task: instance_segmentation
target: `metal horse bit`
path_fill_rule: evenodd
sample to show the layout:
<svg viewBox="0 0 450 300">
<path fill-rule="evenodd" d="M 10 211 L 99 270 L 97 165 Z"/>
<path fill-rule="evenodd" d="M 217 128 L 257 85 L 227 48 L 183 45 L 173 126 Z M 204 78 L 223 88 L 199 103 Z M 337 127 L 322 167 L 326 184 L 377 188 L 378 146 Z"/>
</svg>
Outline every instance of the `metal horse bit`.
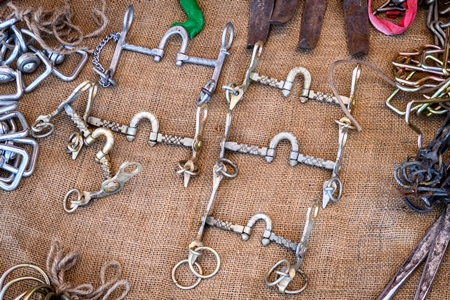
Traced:
<svg viewBox="0 0 450 300">
<path fill-rule="evenodd" d="M 342 197 L 342 183 L 338 176 L 342 166 L 342 162 L 349 129 L 353 129 L 350 120 L 345 117 L 335 121 L 339 127 L 338 151 L 336 161 L 326 160 L 299 153 L 299 146 L 297 137 L 292 132 L 281 132 L 275 135 L 271 140 L 268 147 L 262 147 L 229 141 L 225 142 L 225 149 L 235 152 L 254 155 L 263 157 L 269 163 L 273 161 L 276 153 L 275 149 L 281 140 L 286 140 L 290 141 L 292 148 L 289 159 L 290 166 L 294 166 L 300 163 L 333 171 L 330 179 L 323 184 L 323 197 L 322 204 L 324 209 L 330 201 L 336 202 Z M 259 82 L 282 90 L 284 96 L 288 96 L 292 87 L 295 78 L 298 73 L 304 75 L 304 87 L 300 99 L 303 104 L 309 99 L 330 103 L 338 103 L 335 97 L 321 92 L 316 93 L 310 89 L 311 80 L 311 76 L 308 70 L 301 67 L 297 67 L 291 70 L 288 75 L 286 81 L 279 80 L 260 75 L 254 71 L 258 62 L 258 56 L 253 59 L 245 76 L 243 86 L 237 91 L 233 86 L 225 87 L 227 91 L 237 98 L 242 98 L 245 92 L 252 81 Z M 354 97 L 358 80 L 360 76 L 361 68 L 359 64 L 353 71 L 350 97 L 340 96 L 350 111 L 355 101 Z M 261 53 L 262 48 L 260 45 L 258 48 Z"/>
<path fill-rule="evenodd" d="M 97 48 L 94 54 L 94 71 L 100 75 L 100 84 L 105 87 L 117 84 L 113 79 L 122 51 L 125 50 L 136 52 L 154 57 L 154 62 L 158 62 L 164 57 L 164 49 L 169 38 L 174 35 L 179 35 L 182 39 L 182 43 L 179 51 L 176 57 L 176 65 L 181 67 L 183 63 L 188 63 L 215 68 L 212 77 L 201 90 L 197 100 L 196 123 L 195 137 L 191 138 L 159 133 L 159 123 L 155 116 L 148 112 L 139 112 L 132 119 L 129 126 L 119 124 L 114 122 L 91 116 L 87 121 L 91 125 L 109 128 L 116 132 L 126 134 L 127 138 L 130 142 L 134 140 L 136 135 L 138 122 L 143 118 L 149 119 L 152 127 L 148 142 L 151 147 L 158 143 L 188 147 L 192 149 L 192 155 L 190 159 L 179 161 L 177 173 L 184 175 L 184 186 L 187 187 L 191 176 L 197 176 L 199 173 L 197 165 L 198 156 L 202 148 L 203 143 L 202 138 L 204 128 L 207 120 L 208 108 L 207 104 L 210 100 L 215 90 L 226 56 L 231 55 L 228 51 L 231 46 L 234 35 L 234 28 L 231 23 L 227 23 L 222 34 L 221 46 L 217 60 L 189 56 L 185 54 L 189 39 L 186 30 L 180 26 L 176 26 L 169 29 L 163 36 L 157 48 L 153 49 L 146 48 L 129 44 L 125 42 L 126 36 L 131 27 L 133 19 L 134 11 L 133 6 L 129 6 L 126 11 L 124 19 L 123 28 L 121 33 L 111 34 L 104 39 Z M 113 38 L 117 43 L 113 57 L 109 68 L 105 70 L 99 63 L 99 55 L 105 44 Z"/>
<path fill-rule="evenodd" d="M 286 261 L 286 267 L 280 271 L 275 271 L 279 265 L 285 263 L 285 260 L 278 262 L 266 276 L 266 281 L 269 286 L 278 285 L 280 292 L 293 293 L 300 293 L 306 286 L 306 276 L 299 269 L 303 257 L 306 251 L 306 247 L 312 227 L 313 221 L 317 215 L 319 205 L 315 203 L 314 214 L 307 225 L 301 243 L 297 244 L 271 233 L 272 223 L 269 217 L 264 214 L 257 214 L 251 218 L 246 227 L 232 224 L 228 222 L 217 220 L 209 216 L 219 186 L 223 177 L 233 178 L 238 175 L 238 167 L 232 162 L 224 157 L 226 145 L 232 119 L 232 112 L 238 102 L 242 100 L 242 97 L 249 84 L 249 75 L 253 71 L 257 61 L 262 51 L 262 43 L 258 42 L 253 49 L 252 60 L 243 84 L 239 86 L 233 85 L 223 87 L 226 93 L 226 98 L 229 104 L 229 108 L 226 119 L 224 136 L 220 144 L 221 146 L 220 156 L 213 168 L 213 187 L 210 199 L 201 220 L 201 225 L 198 233 L 196 237 L 189 245 L 189 251 L 188 258 L 179 262 L 172 270 L 172 279 L 176 286 L 185 290 L 194 288 L 204 279 L 210 278 L 216 274 L 220 267 L 220 258 L 216 251 L 209 247 L 205 247 L 202 242 L 202 238 L 206 224 L 242 234 L 242 239 L 247 240 L 251 232 L 251 228 L 260 218 L 266 221 L 266 230 L 263 235 L 263 245 L 266 246 L 272 241 L 296 251 L 297 261 L 295 266 L 291 267 L 290 263 Z M 202 251 L 208 251 L 213 253 L 216 259 L 216 267 L 212 273 L 204 275 L 201 267 L 196 260 L 200 256 Z M 190 286 L 184 286 L 179 283 L 176 278 L 176 270 L 183 264 L 188 264 L 190 270 L 197 278 L 196 282 Z M 304 279 L 305 285 L 302 289 L 295 291 L 286 290 L 286 286 L 294 277 L 296 272 L 299 272 Z M 277 276 L 274 282 L 268 282 L 274 270 Z M 232 173 L 227 172 L 227 166 L 231 167 Z M 199 270 L 195 270 L 194 265 Z"/>
<path fill-rule="evenodd" d="M 251 217 L 246 226 L 238 225 L 211 217 L 207 218 L 206 224 L 224 230 L 240 234 L 243 241 L 247 241 L 252 231 L 252 227 L 259 220 L 263 220 L 266 224 L 266 228 L 263 233 L 262 240 L 262 246 L 268 246 L 270 242 L 274 242 L 282 246 L 295 252 L 296 261 L 293 266 L 286 258 L 279 261 L 266 273 L 265 280 L 266 285 L 270 287 L 277 286 L 278 290 L 281 294 L 298 294 L 305 290 L 307 283 L 307 276 L 300 268 L 308 247 L 309 238 L 313 228 L 314 222 L 317 217 L 319 209 L 318 201 L 314 201 L 313 206 L 308 208 L 306 221 L 303 233 L 299 243 L 292 242 L 288 239 L 276 235 L 272 230 L 272 219 L 267 215 L 262 213 L 258 213 Z M 294 290 L 288 290 L 287 286 L 295 277 L 297 272 L 303 279 L 303 285 L 300 289 Z M 271 282 L 272 274 L 274 274 L 275 279 Z M 277 269 L 282 266 L 281 270 Z"/>
<path fill-rule="evenodd" d="M 85 206 L 92 200 L 106 197 L 117 193 L 123 188 L 125 183 L 140 172 L 142 168 L 142 164 L 135 162 L 124 162 L 113 177 L 112 170 L 109 154 L 114 144 L 114 139 L 113 134 L 108 128 L 98 128 L 93 131 L 89 129 L 86 121 L 89 115 L 93 100 L 97 92 L 97 86 L 92 81 L 85 81 L 78 86 L 67 99 L 67 100 L 60 104 L 56 110 L 50 114 L 39 116 L 33 125 L 31 129 L 33 136 L 39 138 L 48 136 L 53 132 L 54 126 L 50 121 L 64 111 L 69 115 L 71 119 L 79 130 L 79 133 L 73 133 L 68 140 L 67 151 L 72 154 L 72 158 L 76 159 L 83 145 L 90 146 L 101 136 L 106 137 L 106 143 L 102 149 L 95 154 L 95 161 L 101 165 L 104 180 L 99 191 L 95 192 L 80 191 L 76 189 L 72 189 L 65 195 L 63 203 L 64 210 L 68 213 L 72 213 L 80 206 Z M 88 102 L 84 115 L 81 117 L 75 112 L 71 105 L 84 91 L 89 91 Z M 76 200 L 69 200 L 71 194 L 76 194 Z M 129 167 L 134 169 L 130 172 L 125 171 Z"/>
</svg>

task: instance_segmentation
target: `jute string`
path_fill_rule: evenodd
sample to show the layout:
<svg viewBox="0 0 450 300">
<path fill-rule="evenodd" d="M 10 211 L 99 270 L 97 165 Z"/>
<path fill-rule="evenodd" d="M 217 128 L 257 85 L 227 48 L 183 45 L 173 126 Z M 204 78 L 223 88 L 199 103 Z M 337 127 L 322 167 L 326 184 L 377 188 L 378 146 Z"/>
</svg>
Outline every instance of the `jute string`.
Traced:
<svg viewBox="0 0 450 300">
<path fill-rule="evenodd" d="M 70 252 L 66 255 L 63 248 L 58 241 L 53 241 L 47 260 L 47 271 L 52 285 L 58 295 L 65 295 L 73 300 L 93 300 L 98 299 L 103 296 L 103 300 L 108 299 L 115 290 L 122 288 L 123 290 L 122 294 L 116 300 L 124 299 L 130 290 L 130 283 L 126 280 L 120 279 L 122 272 L 122 268 L 119 262 L 114 260 L 104 263 L 100 272 L 100 278 L 101 284 L 96 290 L 91 283 L 82 284 L 75 286 L 65 278 L 66 272 L 76 265 L 80 257 L 79 252 Z M 106 273 L 109 268 L 113 268 L 116 270 L 114 275 L 108 280 L 106 277 Z"/>
<path fill-rule="evenodd" d="M 6 5 L 13 11 L 8 18 L 14 18 L 25 22 L 28 28 L 36 37 L 37 41 L 43 49 L 60 54 L 69 54 L 81 50 L 91 52 L 94 51 L 83 43 L 86 39 L 98 36 L 107 27 L 108 20 L 105 14 L 106 6 L 106 0 L 101 1 L 102 5 L 101 9 L 94 8 L 92 12 L 92 19 L 99 28 L 88 34 L 84 34 L 80 27 L 72 23 L 73 14 L 70 5 L 70 0 L 65 0 L 62 6 L 52 9 L 46 10 L 41 6 L 34 13 L 32 8 L 28 7 L 23 7 L 16 3 L 11 2 Z M 53 36 L 62 46 L 53 47 L 49 46 L 43 38 L 44 34 L 49 36 Z"/>
</svg>

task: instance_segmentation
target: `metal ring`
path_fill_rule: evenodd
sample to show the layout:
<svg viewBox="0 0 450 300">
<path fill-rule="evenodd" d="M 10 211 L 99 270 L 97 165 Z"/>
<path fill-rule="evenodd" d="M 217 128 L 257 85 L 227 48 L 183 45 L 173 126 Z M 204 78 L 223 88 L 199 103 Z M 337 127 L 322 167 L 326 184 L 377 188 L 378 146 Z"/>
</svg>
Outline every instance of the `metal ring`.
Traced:
<svg viewBox="0 0 450 300">
<path fill-rule="evenodd" d="M 198 176 L 199 174 L 199 170 L 197 169 L 192 170 L 189 168 L 187 168 L 185 167 L 187 162 L 186 160 L 180 160 L 177 165 L 179 169 L 177 172 L 177 174 L 188 174 L 192 176 Z"/>
<path fill-rule="evenodd" d="M 284 293 L 287 294 L 291 295 L 294 294 L 298 294 L 304 291 L 306 288 L 308 284 L 307 277 L 305 273 L 301 270 L 299 268 L 296 272 L 301 275 L 304 281 L 304 284 L 301 288 L 297 290 L 293 290 L 293 291 L 285 289 Z"/>
<path fill-rule="evenodd" d="M 15 278 L 3 286 L 3 287 L 0 292 L 0 299 L 4 299 L 4 296 L 9 288 L 14 284 L 19 282 L 24 281 L 30 280 L 31 281 L 35 281 L 39 283 L 44 284 L 44 282 L 40 279 L 33 277 L 29 276 L 25 276 L 23 277 Z M 20 299 L 28 292 L 24 292 L 18 297 L 14 299 Z"/>
<path fill-rule="evenodd" d="M 49 294 L 54 294 L 54 290 L 53 287 L 47 284 L 41 284 L 28 290 L 26 294 L 24 295 L 23 300 L 30 300 L 33 295 L 38 293 L 42 294 L 45 298 L 43 300 L 48 299 L 47 296 Z"/>
<path fill-rule="evenodd" d="M 341 180 L 337 177 L 333 177 L 328 181 L 328 185 L 326 189 L 326 190 L 330 199 L 331 200 L 335 203 L 341 199 L 342 195 L 342 190 L 343 186 Z M 335 193 L 336 189 L 338 189 L 338 194 L 336 198 L 332 195 Z M 337 181 L 337 184 L 336 186 L 332 186 L 333 182 L 334 183 L 336 184 Z M 329 190 L 327 190 L 331 188 L 333 188 L 333 192 L 332 192 Z"/>
<path fill-rule="evenodd" d="M 189 286 L 184 286 L 178 283 L 178 282 L 175 277 L 175 273 L 178 267 L 185 263 L 189 264 L 188 259 L 186 259 L 177 263 L 172 270 L 172 279 L 175 285 L 179 288 L 185 290 L 193 289 L 194 288 L 201 282 L 202 278 L 196 276 L 197 278 L 196 282 L 193 285 Z M 203 271 L 200 265 L 196 262 L 193 263 L 197 266 L 198 270 L 199 268 L 199 273 L 202 274 L 203 272 Z"/>
<path fill-rule="evenodd" d="M 209 247 L 201 246 L 202 247 L 198 247 L 194 250 L 198 251 L 201 251 L 206 250 L 211 252 L 215 255 L 217 263 L 215 270 L 210 274 L 206 275 L 201 274 L 194 270 L 193 266 L 196 262 L 192 261 L 194 256 L 188 256 L 188 265 L 192 273 L 197 277 L 201 279 L 207 279 L 212 277 L 219 271 L 220 267 L 220 258 L 217 252 L 213 249 Z M 194 251 L 193 250 L 189 250 L 192 251 Z"/>
<path fill-rule="evenodd" d="M 38 123 L 34 123 L 31 128 L 31 135 L 35 138 L 43 138 L 49 136 L 54 130 L 54 126 L 52 123 L 48 122 L 39 122 L 38 120 Z M 50 128 L 47 132 L 43 134 L 38 134 L 41 132 L 45 130 L 47 129 L 45 128 Z"/>
<path fill-rule="evenodd" d="M 265 280 L 265 282 L 267 286 L 271 287 L 276 285 L 284 279 L 284 277 L 281 277 L 282 276 L 289 276 L 289 272 L 291 264 L 290 263 L 287 259 L 283 259 L 279 261 L 266 273 Z M 270 276 L 275 270 L 275 269 L 279 267 L 282 263 L 285 263 L 286 265 L 286 271 L 285 273 L 281 273 L 278 271 L 276 272 L 280 277 L 275 279 L 275 281 L 271 282 L 269 280 Z"/>
<path fill-rule="evenodd" d="M 17 59 L 16 66 L 17 64 L 17 69 L 23 73 L 27 73 L 28 74 L 34 72 L 39 66 L 41 62 L 39 58 L 35 53 L 31 52 L 27 52 L 23 54 Z"/>
<path fill-rule="evenodd" d="M 226 50 L 227 50 L 231 47 L 234 37 L 234 27 L 232 23 L 230 22 L 228 22 L 225 26 L 222 35 L 222 41 L 221 39 L 222 45 L 220 46 Z M 230 32 L 229 35 L 228 44 L 226 44 L 226 39 L 228 31 Z"/>
<path fill-rule="evenodd" d="M 232 167 L 232 168 L 234 172 L 232 173 L 228 173 L 222 168 L 218 170 L 217 171 L 221 172 L 223 175 L 229 178 L 235 178 L 238 174 L 238 166 L 228 159 L 224 158 L 220 158 L 216 161 L 216 165 L 219 165 L 219 163 L 225 163 Z"/>
<path fill-rule="evenodd" d="M 425 208 L 423 209 L 418 208 L 418 207 L 411 203 L 407 197 L 404 197 L 404 200 L 408 207 L 416 212 L 421 213 L 427 213 L 431 211 L 433 207 L 425 205 Z"/>
<path fill-rule="evenodd" d="M 0 83 L 5 83 L 13 81 L 17 78 L 14 70 L 8 66 L 6 65 L 4 66 L 0 66 Z"/>
<path fill-rule="evenodd" d="M 81 202 L 81 194 L 79 190 L 77 189 L 70 189 L 66 194 L 63 201 L 63 206 L 64 210 L 68 213 L 72 213 L 77 209 Z M 68 205 L 68 200 L 69 196 L 73 193 L 75 193 L 77 194 L 77 198 L 78 200 L 76 202 L 72 201 L 70 201 L 70 208 L 68 208 L 67 203 Z"/>
<path fill-rule="evenodd" d="M 33 280 L 41 283 L 45 283 L 50 284 L 50 280 L 44 271 L 40 268 L 34 265 L 28 264 L 21 264 L 14 266 L 4 272 L 0 279 L 0 285 L 1 289 L 0 294 L 0 299 L 3 299 L 6 292 L 10 286 L 17 282 L 27 280 Z M 38 278 L 34 277 L 22 277 L 14 279 L 3 286 L 3 284 L 7 276 L 13 272 L 15 270 L 20 268 L 30 268 L 38 272 L 44 279 L 44 281 Z"/>
<path fill-rule="evenodd" d="M 130 29 L 133 21 L 134 13 L 134 8 L 131 4 L 126 10 L 124 18 L 123 27 L 123 32 L 128 32 Z"/>
</svg>

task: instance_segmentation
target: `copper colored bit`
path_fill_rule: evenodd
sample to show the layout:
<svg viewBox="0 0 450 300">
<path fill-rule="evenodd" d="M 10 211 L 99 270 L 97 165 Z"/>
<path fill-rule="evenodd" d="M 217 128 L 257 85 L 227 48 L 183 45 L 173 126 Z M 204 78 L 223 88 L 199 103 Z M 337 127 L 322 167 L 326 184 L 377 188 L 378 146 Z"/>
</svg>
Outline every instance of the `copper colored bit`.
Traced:
<svg viewBox="0 0 450 300">
<path fill-rule="evenodd" d="M 344 0 L 344 8 L 345 30 L 346 38 L 349 51 L 352 55 L 358 56 L 367 55 L 369 48 L 369 22 L 368 15 L 367 0 Z"/>
<path fill-rule="evenodd" d="M 269 21 L 271 17 L 274 5 L 274 0 L 251 0 L 250 15 L 248 33 L 248 37 L 247 48 L 249 49 L 253 48 L 254 44 L 260 40 L 265 43 L 269 34 L 270 25 Z"/>
<path fill-rule="evenodd" d="M 275 0 L 275 3 L 272 15 L 270 19 L 270 24 L 283 24 L 287 22 L 292 18 L 295 13 L 298 4 L 298 0 Z"/>
<path fill-rule="evenodd" d="M 319 39 L 326 7 L 326 3 L 325 0 L 305 0 L 303 12 L 302 21 L 299 40 L 298 47 L 302 49 L 311 49 L 315 48 Z"/>
</svg>

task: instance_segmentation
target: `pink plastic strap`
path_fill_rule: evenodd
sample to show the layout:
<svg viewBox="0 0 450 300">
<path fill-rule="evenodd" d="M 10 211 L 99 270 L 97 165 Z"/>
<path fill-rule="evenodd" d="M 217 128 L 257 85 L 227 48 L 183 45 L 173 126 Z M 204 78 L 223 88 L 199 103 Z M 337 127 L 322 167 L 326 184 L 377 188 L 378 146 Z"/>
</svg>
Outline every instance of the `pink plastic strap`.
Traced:
<svg viewBox="0 0 450 300">
<path fill-rule="evenodd" d="M 372 0 L 368 0 L 368 12 L 369 18 L 373 26 L 379 31 L 387 35 L 396 35 L 401 34 L 411 25 L 415 18 L 417 11 L 418 4 L 418 0 L 407 0 L 405 3 L 405 8 L 406 10 L 405 15 L 400 21 L 398 25 L 395 24 L 387 20 L 377 18 L 372 11 Z M 386 15 L 391 18 L 397 16 L 398 13 L 391 12 Z"/>
</svg>

